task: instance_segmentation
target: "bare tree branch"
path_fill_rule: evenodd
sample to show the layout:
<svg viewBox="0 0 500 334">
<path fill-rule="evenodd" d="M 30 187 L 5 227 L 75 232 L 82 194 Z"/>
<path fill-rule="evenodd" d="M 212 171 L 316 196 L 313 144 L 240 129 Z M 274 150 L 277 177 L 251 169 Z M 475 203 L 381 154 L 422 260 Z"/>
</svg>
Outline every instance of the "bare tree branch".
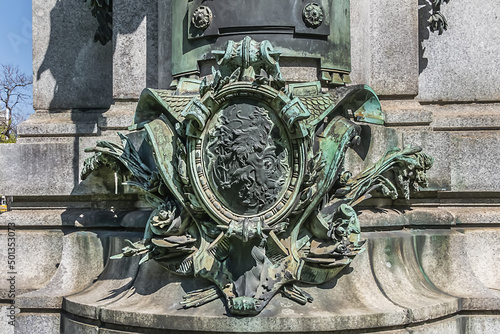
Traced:
<svg viewBox="0 0 500 334">
<path fill-rule="evenodd" d="M 29 87 L 33 82 L 32 76 L 29 76 L 23 72 L 16 66 L 8 64 L 6 65 L 0 65 L 0 110 L 7 109 L 11 117 L 1 124 L 0 125 L 0 142 L 12 142 L 17 136 L 17 125 L 21 122 L 25 120 L 27 116 L 18 111 L 18 106 L 27 102 L 30 98 Z"/>
</svg>

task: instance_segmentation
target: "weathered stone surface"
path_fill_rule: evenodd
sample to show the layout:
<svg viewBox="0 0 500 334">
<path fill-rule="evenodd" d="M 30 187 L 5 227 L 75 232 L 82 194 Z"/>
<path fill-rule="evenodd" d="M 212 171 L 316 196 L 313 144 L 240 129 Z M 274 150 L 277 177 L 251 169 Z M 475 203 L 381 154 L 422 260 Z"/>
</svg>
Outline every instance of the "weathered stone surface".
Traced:
<svg viewBox="0 0 500 334">
<path fill-rule="evenodd" d="M 69 312 L 84 317 L 94 319 L 98 319 L 101 308 L 106 305 L 115 302 L 122 297 L 131 286 L 136 276 L 138 269 L 140 256 L 124 258 L 119 260 L 109 260 L 98 281 L 87 289 L 79 293 L 65 298 L 63 305 L 64 309 Z M 121 253 L 123 247 L 127 246 L 123 238 L 111 237 L 108 257 Z M 126 236 L 128 239 L 134 242 L 140 240 L 142 235 L 137 233 Z"/>
<path fill-rule="evenodd" d="M 73 188 L 78 182 L 79 177 L 78 160 L 75 154 L 75 146 L 78 147 L 78 140 L 74 140 L 70 143 L 65 142 L 47 143 L 13 144 L 5 144 L 0 146 L 0 156 L 10 158 L 6 159 L 0 159 L 0 193 L 5 195 L 32 196 L 62 195 L 71 194 Z"/>
<path fill-rule="evenodd" d="M 440 230 L 424 231 L 370 232 L 363 235 L 368 241 L 368 250 L 357 256 L 349 268 L 344 269 L 339 278 L 318 287 L 302 286 L 314 299 L 313 303 L 302 306 L 276 295 L 260 316 L 239 319 L 236 326 L 235 318 L 226 316 L 224 305 L 220 299 L 194 309 L 182 309 L 179 303 L 186 292 L 206 286 L 206 282 L 191 278 L 181 278 L 166 271 L 155 262 L 148 262 L 141 266 L 135 278 L 136 263 L 129 268 L 125 260 L 110 261 L 100 280 L 84 292 L 66 299 L 65 310 L 79 315 L 112 324 L 131 326 L 135 328 L 160 328 L 172 330 L 234 332 L 308 332 L 385 327 L 410 326 L 406 329 L 397 329 L 394 333 L 446 333 L 455 334 L 465 320 L 460 316 L 441 321 L 436 320 L 463 310 L 482 310 L 497 309 L 500 304 L 500 295 L 496 291 L 500 285 L 499 280 L 491 269 L 496 267 L 500 261 L 500 250 L 492 246 L 485 255 L 484 244 L 490 245 L 500 237 L 499 232 L 495 229 L 487 230 L 476 229 L 460 231 Z M 495 319 L 484 317 L 485 324 L 476 325 L 472 319 L 473 326 L 493 326 Z M 114 285 L 118 294 L 114 297 L 102 299 Z M 120 249 L 120 241 L 116 238 L 111 249 Z M 489 262 L 481 261 L 483 256 L 488 256 Z M 424 321 L 425 325 L 411 325 Z M 126 292 L 132 281 L 133 288 Z"/>
<path fill-rule="evenodd" d="M 430 225 L 449 226 L 455 225 L 455 217 L 445 208 L 399 208 L 376 208 L 360 210 L 358 212 L 358 216 L 362 227 L 369 227 L 371 228 L 382 227 L 413 226 L 426 226 Z"/>
<path fill-rule="evenodd" d="M 410 226 L 414 227 L 423 226 L 425 227 L 434 225 L 437 226 L 450 227 L 468 225 L 481 225 L 485 227 L 489 225 L 496 226 L 500 221 L 500 208 L 492 206 L 474 206 L 452 207 L 448 206 L 438 207 L 396 207 L 392 208 L 378 207 L 357 210 L 361 226 L 366 228 L 389 227 L 395 228 L 405 226 Z"/>
<path fill-rule="evenodd" d="M 364 0 L 366 1 L 352 1 L 350 10 L 351 28 L 351 79 L 355 82 L 361 82 L 370 85 L 369 81 L 371 78 L 371 56 L 372 52 L 371 43 L 371 14 L 370 1 Z"/>
<path fill-rule="evenodd" d="M 20 310 L 11 304 L 6 304 L 2 303 L 0 306 L 0 333 L 7 334 L 14 334 L 15 332 L 16 317 L 18 317 Z"/>
<path fill-rule="evenodd" d="M 423 131 L 414 130 L 403 132 L 404 145 L 422 146 L 427 153 L 434 157 L 434 165 L 428 172 L 430 185 L 425 191 L 440 190 L 448 190 L 462 192 L 495 191 L 500 190 L 500 181 L 496 176 L 497 165 L 500 158 L 500 138 L 496 132 L 489 131 L 477 132 L 457 132 Z"/>
<path fill-rule="evenodd" d="M 0 159 L 0 193 L 9 196 L 55 196 L 107 194 L 114 193 L 126 193 L 135 192 L 130 187 L 122 186 L 120 179 L 115 179 L 114 172 L 109 169 L 103 169 L 94 173 L 85 181 L 81 182 L 80 173 L 83 167 L 84 160 L 92 154 L 83 152 L 87 147 L 94 147 L 99 138 L 117 142 L 121 141 L 113 129 L 113 133 L 102 137 L 74 137 L 59 141 L 39 142 L 28 142 L 17 144 L 7 144 L 0 146 L 0 156 L 10 157 L 7 159 Z M 130 136 L 139 146 L 143 139 L 142 134 Z"/>
<path fill-rule="evenodd" d="M 367 84 L 373 88 L 378 95 L 416 95 L 418 91 L 418 41 L 417 37 L 418 31 L 418 5 L 415 1 L 409 0 L 400 1 L 396 4 L 388 0 L 364 1 L 351 1 L 351 37 L 352 79 L 354 83 L 362 83 Z"/>
<path fill-rule="evenodd" d="M 485 244 L 481 242 L 482 247 L 467 248 L 467 245 L 470 231 L 441 231 L 437 233 L 433 231 L 421 231 L 415 240 L 415 247 L 422 269 L 426 274 L 430 282 L 442 291 L 454 296 L 462 296 L 462 310 L 484 310 L 500 308 L 500 294 L 497 287 L 490 288 L 484 285 L 480 277 L 487 268 L 495 267 L 496 257 L 486 262 L 479 260 L 479 256 L 483 255 Z M 491 231 L 477 231 L 478 235 L 486 236 Z M 478 238 L 475 233 L 469 237 Z M 481 254 L 477 254 L 479 250 Z"/>
<path fill-rule="evenodd" d="M 487 225 L 491 225 L 500 223 L 500 208 L 492 206 L 465 206 L 461 207 L 447 207 L 446 210 L 450 212 L 455 218 L 457 226 L 464 224 Z"/>
<path fill-rule="evenodd" d="M 18 144 L 23 144 L 42 143 L 70 143 L 75 138 L 73 137 L 61 137 L 45 136 L 42 136 L 38 137 L 18 137 L 17 141 L 15 142 Z"/>
<path fill-rule="evenodd" d="M 113 41 L 115 45 L 113 57 L 113 97 L 116 99 L 131 99 L 138 98 L 140 94 L 145 87 L 158 87 L 158 0 L 138 1 L 126 0 L 113 3 Z"/>
<path fill-rule="evenodd" d="M 469 270 L 472 271 L 482 284 L 489 289 L 498 290 L 500 286 L 500 276 L 496 268 L 495 264 L 500 263 L 500 245 L 497 240 L 500 240 L 500 230 L 492 228 L 483 228 L 481 229 L 463 230 L 465 241 L 463 246 L 467 251 L 467 255 L 470 262 L 470 266 Z"/>
<path fill-rule="evenodd" d="M 119 211 L 113 208 L 106 210 L 86 210 L 81 208 L 79 209 L 32 210 L 13 210 L 0 215 L 0 226 L 7 226 L 10 224 L 14 224 L 16 228 L 23 227 L 43 227 L 47 228 L 54 227 L 83 227 L 87 228 L 96 227 L 117 227 L 144 228 L 147 220 L 152 210 L 138 211 Z M 108 206 L 113 206 L 111 202 Z"/>
<path fill-rule="evenodd" d="M 407 330 L 409 334 L 453 334 L 462 333 L 461 321 L 466 317 L 457 316 L 459 317 L 454 317 L 440 321 L 434 322 L 426 323 L 422 325 L 413 327 L 409 327 Z M 469 333 L 473 334 L 474 332 Z"/>
<path fill-rule="evenodd" d="M 101 241 L 95 233 L 87 232 L 74 232 L 63 237 L 62 253 L 60 262 L 56 272 L 47 284 L 38 290 L 26 293 L 17 297 L 16 301 L 16 305 L 21 308 L 31 308 L 40 309 L 61 308 L 62 297 L 81 291 L 90 285 L 102 271 L 104 266 L 103 259 L 103 246 Z"/>
<path fill-rule="evenodd" d="M 381 107 L 385 114 L 385 126 L 405 126 L 409 125 L 414 126 L 422 126 L 429 125 L 432 121 L 433 113 L 429 110 L 421 105 L 416 100 L 411 99 L 407 100 L 381 100 Z"/>
<path fill-rule="evenodd" d="M 49 109 L 106 108 L 112 103 L 112 61 L 113 43 L 103 46 L 93 41 L 97 23 L 84 2 L 52 0 L 48 1 L 33 1 L 33 70 L 34 74 L 33 99 L 35 109 Z"/>
<path fill-rule="evenodd" d="M 464 325 L 463 327 L 466 333 L 470 333 L 493 334 L 497 334 L 500 327 L 500 316 L 496 315 L 489 316 L 476 316 L 464 317 Z"/>
<path fill-rule="evenodd" d="M 369 84 L 380 95 L 418 95 L 418 99 L 424 101 L 498 101 L 500 97 L 500 73 L 489 70 L 496 68 L 495 59 L 499 43 L 497 19 L 494 15 L 496 2 L 489 0 L 478 6 L 472 3 L 446 4 L 441 8 L 449 23 L 449 29 L 441 35 L 429 31 L 427 20 L 431 12 L 430 3 L 426 3 L 419 9 L 417 3 L 409 1 L 397 4 L 381 1 L 351 1 L 352 78 L 354 82 Z M 452 52 L 455 50 L 464 50 L 464 52 Z"/>
<path fill-rule="evenodd" d="M 418 79 L 419 86 L 418 99 L 424 101 L 500 101 L 500 72 L 496 70 L 500 41 L 500 26 L 498 22 L 498 2 L 494 0 L 485 0 L 479 5 L 474 2 L 463 1 L 441 5 L 441 9 L 449 24 L 447 31 L 441 35 L 434 33 L 429 33 L 425 21 L 429 15 L 430 3 L 425 9 L 421 10 L 420 23 L 424 27 L 421 31 L 421 49 L 423 53 L 421 60 L 422 71 Z"/>
<path fill-rule="evenodd" d="M 380 232 L 367 234 L 369 241 L 369 246 L 372 270 L 380 288 L 385 296 L 396 305 L 409 308 L 410 322 L 418 322 L 448 315 L 459 311 L 459 300 L 436 289 L 431 283 L 426 280 L 425 274 L 421 270 L 418 261 L 414 254 L 413 236 L 411 232 Z"/>
<path fill-rule="evenodd" d="M 51 334 L 60 334 L 60 319 L 61 317 L 59 313 L 20 313 L 16 318 L 16 322 L 17 324 L 15 330 L 15 334 L 32 334 L 36 333 Z"/>
<path fill-rule="evenodd" d="M 39 111 L 31 116 L 27 121 L 21 123 L 18 128 L 18 132 L 21 138 L 25 139 L 32 136 L 36 138 L 46 137 L 45 142 L 64 139 L 67 136 L 95 136 L 104 131 L 113 130 L 111 131 L 121 130 L 127 132 L 127 128 L 132 124 L 136 106 L 136 102 L 116 102 L 108 111 L 102 110 L 98 110 L 82 112 L 78 111 L 67 111 L 55 112 Z M 57 136 L 66 136 L 62 138 Z"/>
<path fill-rule="evenodd" d="M 439 321 L 435 321 L 427 322 L 422 325 L 410 326 L 404 329 L 388 330 L 381 330 L 371 329 L 368 333 L 381 334 L 455 334 L 459 333 L 474 334 L 497 334 L 499 323 L 499 317 L 494 315 L 472 315 L 470 316 L 456 316 Z M 86 324 L 82 322 L 70 319 L 66 316 L 62 316 L 62 329 L 68 329 L 61 332 L 67 334 L 92 334 L 97 333 L 97 326 Z M 100 328 L 98 333 L 107 334 L 138 334 L 138 332 L 132 329 L 114 330 L 112 329 Z M 173 334 L 190 333 L 195 333 L 191 331 L 184 332 L 173 331 L 168 332 Z M 289 333 L 304 334 L 309 332 L 291 332 Z M 263 334 L 272 334 L 269 332 L 260 332 Z M 332 333 L 330 330 L 326 333 Z M 365 333 L 363 330 L 359 333 Z"/>
<path fill-rule="evenodd" d="M 281 58 L 280 61 L 280 68 L 283 76 L 288 83 L 299 82 L 310 82 L 319 80 L 318 73 L 319 64 L 318 64 L 317 60 L 311 59 L 293 59 Z"/>
<path fill-rule="evenodd" d="M 428 129 L 422 126 L 429 126 L 433 131 L 484 130 L 496 130 L 500 129 L 500 104 L 490 103 L 448 104 L 439 105 L 437 104 L 421 104 L 416 100 L 412 99 L 404 100 L 394 100 L 381 100 L 381 105 L 386 117 L 385 122 L 386 126 L 397 126 L 404 131 L 402 126 L 420 126 L 417 128 L 412 128 L 413 131 L 424 131 Z"/>
<path fill-rule="evenodd" d="M 0 215 L 0 226 L 8 226 L 9 224 L 13 224 L 17 227 L 32 226 L 59 226 L 63 225 L 61 218 L 61 214 L 66 210 L 38 210 L 34 211 L 28 210 L 13 210 Z"/>
<path fill-rule="evenodd" d="M 119 330 L 105 329 L 100 329 L 100 330 L 99 334 L 140 334 L 140 333 L 132 331 L 123 331 Z M 178 334 L 175 331 L 170 333 L 174 334 Z M 180 332 L 179 334 L 181 334 Z"/>
<path fill-rule="evenodd" d="M 137 103 L 133 102 L 115 102 L 108 111 L 102 114 L 98 121 L 98 126 L 102 131 L 111 130 L 126 130 L 133 123 L 133 119 Z"/>
<path fill-rule="evenodd" d="M 74 320 L 65 315 L 61 316 L 61 329 L 60 334 L 96 334 L 102 333 L 97 326 L 82 323 Z"/>
<path fill-rule="evenodd" d="M 353 150 L 348 148 L 345 160 L 345 170 L 350 171 L 354 176 L 363 171 L 365 168 L 379 160 L 385 153 L 389 149 L 395 147 L 402 147 L 402 136 L 394 129 L 384 127 L 371 124 L 369 125 L 360 123 L 362 128 L 361 135 L 361 144 Z"/>
<path fill-rule="evenodd" d="M 431 225 L 444 226 L 450 226 L 455 224 L 455 220 L 453 215 L 445 208 L 410 208 L 409 210 L 405 211 L 405 215 L 407 218 L 410 225 L 415 226 L 427 226 Z"/>
<path fill-rule="evenodd" d="M 97 120 L 101 113 L 102 112 L 86 112 L 70 111 L 54 113 L 54 112 L 39 111 L 33 115 L 26 121 L 20 124 L 18 128 L 19 135 L 22 137 L 33 136 L 57 137 L 59 136 L 96 135 L 98 131 Z"/>
<path fill-rule="evenodd" d="M 478 104 L 475 103 L 471 104 L 457 104 L 435 105 L 429 105 L 424 109 L 431 111 L 433 114 L 433 120 L 431 125 L 434 131 L 441 130 L 447 131 L 454 130 L 496 130 L 500 129 L 500 103 L 493 104 L 489 103 L 484 103 Z"/>
<path fill-rule="evenodd" d="M 401 210 L 393 209 L 382 209 L 375 208 L 369 209 L 357 210 L 359 220 L 362 227 L 371 227 L 394 226 L 406 226 L 409 224 L 408 220 L 406 216 Z"/>
<path fill-rule="evenodd" d="M 169 27 L 172 21 L 172 8 L 170 0 L 158 0 L 158 88 L 163 89 L 169 88 L 172 80 L 172 76 L 171 71 L 172 67 L 171 63 L 172 55 L 172 33 Z"/>
<path fill-rule="evenodd" d="M 63 233 L 57 230 L 43 231 L 17 230 L 15 233 L 15 246 L 11 247 L 15 249 L 15 269 L 10 271 L 16 272 L 15 277 L 16 295 L 41 288 L 53 277 L 61 263 L 61 254 L 63 246 Z M 7 268 L 8 258 L 7 245 L 8 231 L 3 229 L 0 234 L 0 250 L 0 260 Z M 10 284 L 7 280 L 11 275 L 7 270 L 0 271 L 0 298 L 6 300 Z"/>
<path fill-rule="evenodd" d="M 102 319 L 108 322 L 189 330 L 200 329 L 230 332 L 263 331 L 315 332 L 348 329 L 376 333 L 375 327 L 383 327 L 383 333 L 397 334 L 418 333 L 496 333 L 500 324 L 498 316 L 457 316 L 436 322 L 436 317 L 447 316 L 462 309 L 478 312 L 500 309 L 498 267 L 500 250 L 496 245 L 500 235 L 496 228 L 458 230 L 453 226 L 486 225 L 498 226 L 500 215 L 498 199 L 486 197 L 486 192 L 498 192 L 498 131 L 500 127 L 499 106 L 494 103 L 485 104 L 421 105 L 414 100 L 400 100 L 419 91 L 418 99 L 425 102 L 448 101 L 499 101 L 499 75 L 494 62 L 499 35 L 492 0 L 486 0 L 482 5 L 449 2 L 442 7 L 451 27 L 441 37 L 435 33 L 423 40 L 422 73 L 418 84 L 418 40 L 415 21 L 418 4 L 407 0 L 400 4 L 384 0 L 352 2 L 353 78 L 355 82 L 370 84 L 381 95 L 399 95 L 398 100 L 382 100 L 388 126 L 393 129 L 371 126 L 373 137 L 369 154 L 360 158 L 352 149 L 345 166 L 355 174 L 382 156 L 386 149 L 409 144 L 419 145 L 437 160 L 430 172 L 431 190 L 480 194 L 465 199 L 453 197 L 428 198 L 425 192 L 421 201 L 432 208 L 401 207 L 396 210 L 362 210 L 359 218 L 363 227 L 371 230 L 434 225 L 454 228 L 450 231 L 433 230 L 408 232 L 366 233 L 369 250 L 358 257 L 342 277 L 320 287 L 304 287 L 316 300 L 311 304 L 300 306 L 278 295 L 260 317 L 252 318 L 229 318 L 221 300 L 198 308 L 183 311 L 178 303 L 184 294 L 200 286 L 197 280 L 182 280 L 151 262 L 141 267 L 133 292 L 128 290 L 136 276 L 137 258 L 109 261 L 99 280 L 84 292 L 67 298 L 65 310 L 97 320 L 104 306 Z M 115 4 L 115 41 L 104 47 L 92 42 L 96 22 L 84 4 L 51 1 L 34 3 L 35 77 L 35 107 L 39 109 L 73 109 L 71 113 L 38 113 L 20 127 L 21 139 L 15 153 L 8 145 L 0 147 L 0 156 L 10 159 L 0 159 L 0 195 L 15 189 L 15 195 L 44 197 L 37 207 L 54 206 L 51 196 L 113 194 L 116 184 L 113 175 L 91 176 L 90 181 L 80 186 L 79 174 L 84 157 L 83 148 L 94 145 L 98 134 L 107 139 L 128 126 L 135 108 L 135 102 L 116 103 L 108 112 L 78 112 L 72 108 L 108 108 L 113 95 L 118 99 L 136 99 L 145 86 L 165 88 L 170 84 L 169 37 L 167 31 L 159 31 L 156 40 L 154 19 L 168 23 L 167 0 L 153 0 L 142 3 L 122 2 Z M 28 238 L 25 233 L 45 235 L 43 231 L 21 231 L 18 236 L 23 243 L 24 268 L 33 268 L 41 263 L 53 269 L 29 273 L 38 290 L 53 276 L 53 281 L 39 293 L 19 298 L 23 307 L 59 308 L 63 294 L 79 291 L 92 282 L 91 271 L 98 272 L 108 255 L 105 240 L 92 238 L 91 247 L 75 246 L 68 249 L 83 259 L 60 260 L 63 236 L 56 231 L 57 237 Z M 0 226 L 14 221 L 18 226 L 141 227 L 148 212 L 83 211 L 68 209 L 14 211 L 0 216 Z M 51 313 L 21 314 L 25 332 L 59 333 L 57 312 Z M 315 63 L 300 67 L 292 63 L 281 67 L 287 80 L 316 80 Z M 97 327 L 64 318 L 63 333 L 97 333 Z M 480 206 L 458 207 L 460 201 L 478 201 Z M 134 333 L 123 330 L 99 329 L 99 333 Z M 72 284 L 72 292 L 59 290 Z M 11 158 L 24 159 L 13 166 Z M 50 238 L 58 240 L 53 246 L 47 243 Z M 110 250 L 120 250 L 117 242 Z M 113 43 L 116 50 L 112 66 Z M 424 325 L 413 325 L 419 321 L 427 321 Z M 484 20 L 476 20 L 480 11 Z M 91 136 L 74 140 L 73 136 Z M 61 264 L 56 274 L 55 263 Z M 441 294 L 440 290 L 456 297 Z"/>
<path fill-rule="evenodd" d="M 186 292 L 205 286 L 205 282 L 190 278 L 179 278 L 166 271 L 156 263 L 148 262 L 141 266 L 132 291 L 116 302 L 104 307 L 101 312 L 101 320 L 105 322 L 157 328 L 168 328 L 173 330 L 235 332 L 297 332 L 324 331 L 333 328 L 340 330 L 351 328 L 366 328 L 374 326 L 392 326 L 408 322 L 406 311 L 386 300 L 379 291 L 370 271 L 367 253 L 362 253 L 353 262 L 354 270 L 351 274 L 342 276 L 337 280 L 316 288 L 302 287 L 316 299 L 312 304 L 301 306 L 289 300 L 277 295 L 262 312 L 260 316 L 241 318 L 236 325 L 233 317 L 228 317 L 221 299 L 196 308 L 183 310 L 178 303 Z"/>
<path fill-rule="evenodd" d="M 500 191 L 500 178 L 498 178 L 498 163 L 500 160 L 500 135 L 495 131 L 483 131 L 485 132 L 463 133 L 459 133 L 451 135 L 451 143 L 450 152 L 453 152 L 450 163 L 451 169 L 451 191 Z"/>
<path fill-rule="evenodd" d="M 410 145 L 415 146 L 419 146 L 423 148 L 425 153 L 434 157 L 434 165 L 427 173 L 430 186 L 425 189 L 426 191 L 441 190 L 450 190 L 451 186 L 451 162 L 452 158 L 451 157 L 454 152 L 451 146 L 450 134 L 446 132 L 436 132 L 412 130 L 414 131 L 403 131 L 403 145 L 406 146 Z"/>
</svg>

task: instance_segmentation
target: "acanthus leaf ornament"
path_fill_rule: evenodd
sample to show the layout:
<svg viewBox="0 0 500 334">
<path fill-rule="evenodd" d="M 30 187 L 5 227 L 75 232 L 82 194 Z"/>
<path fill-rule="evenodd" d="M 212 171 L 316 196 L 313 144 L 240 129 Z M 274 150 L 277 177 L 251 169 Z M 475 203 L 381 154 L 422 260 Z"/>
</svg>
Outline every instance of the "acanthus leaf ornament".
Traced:
<svg viewBox="0 0 500 334">
<path fill-rule="evenodd" d="M 139 188 L 154 209 L 147 223 L 143 241 L 129 244 L 116 258 L 141 254 L 143 261 L 154 260 L 167 269 L 180 275 L 193 275 L 211 281 L 214 287 L 189 292 L 181 303 L 185 308 L 194 307 L 223 297 L 230 313 L 238 315 L 257 315 L 278 292 L 301 304 L 313 302 L 312 297 L 293 283 L 321 284 L 335 277 L 364 248 L 359 221 L 354 207 L 376 190 L 394 198 L 402 195 L 407 199 L 410 190 L 426 185 L 425 172 L 432 164 L 432 158 L 420 152 L 420 147 L 389 151 L 380 161 L 353 178 L 343 167 L 346 151 L 359 143 L 361 127 L 349 118 L 347 110 L 352 109 L 357 120 L 380 123 L 382 114 L 375 94 L 368 87 L 361 85 L 340 88 L 326 93 L 317 90 L 313 93 L 299 94 L 301 87 L 296 86 L 287 93 L 279 67 L 279 54 L 268 41 L 258 42 L 247 37 L 239 42 L 229 41 L 225 52 L 215 52 L 220 69 L 213 71 L 213 81 L 204 80 L 200 86 L 200 95 L 196 97 L 172 95 L 164 91 L 147 89 L 143 92 L 137 108 L 136 123 L 143 127 L 156 164 L 148 167 L 127 139 L 123 137 L 123 146 L 104 142 L 91 149 L 96 155 L 86 160 L 85 175 L 103 164 L 128 172 L 129 184 Z M 312 83 L 304 91 L 310 92 L 318 84 Z M 267 76 L 258 76 L 262 69 Z"/>
</svg>

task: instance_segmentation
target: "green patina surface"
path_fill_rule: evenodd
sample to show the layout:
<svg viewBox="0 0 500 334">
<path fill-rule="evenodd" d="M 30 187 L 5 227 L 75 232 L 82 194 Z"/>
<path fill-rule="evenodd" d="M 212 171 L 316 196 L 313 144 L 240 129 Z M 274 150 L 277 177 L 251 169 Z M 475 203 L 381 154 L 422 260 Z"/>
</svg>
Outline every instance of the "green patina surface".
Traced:
<svg viewBox="0 0 500 334">
<path fill-rule="evenodd" d="M 213 80 L 179 82 L 177 90 L 181 95 L 148 89 L 144 91 L 138 105 L 134 129 L 144 129 L 155 163 L 150 167 L 143 162 L 152 160 L 139 154 L 126 137 L 122 136 L 123 146 L 100 141 L 91 151 L 96 154 L 85 162 L 84 176 L 102 165 L 108 165 L 123 174 L 128 184 L 139 188 L 154 210 L 149 219 L 143 240 L 129 245 L 117 257 L 143 255 L 142 261 L 154 260 L 177 274 L 198 276 L 213 282 L 213 287 L 188 293 L 182 302 L 185 307 L 195 307 L 223 296 L 230 312 L 239 315 L 257 315 L 278 291 L 301 304 L 312 302 L 312 298 L 293 283 L 321 284 L 335 277 L 364 247 L 357 215 L 353 208 L 376 191 L 394 199 L 400 197 L 409 198 L 410 191 L 427 185 L 425 173 L 432 165 L 432 158 L 420 152 L 420 148 L 391 149 L 377 162 L 356 176 L 344 170 L 345 151 L 359 144 L 361 128 L 355 121 L 383 124 L 383 116 L 377 96 L 369 87 L 363 85 L 345 86 L 323 93 L 318 82 L 290 85 L 287 91 L 279 66 L 279 54 L 269 41 L 258 42 L 247 37 L 238 42 L 229 41 L 223 52 L 214 51 L 219 67 L 213 70 Z M 192 85 L 199 87 L 199 95 L 192 96 Z"/>
</svg>

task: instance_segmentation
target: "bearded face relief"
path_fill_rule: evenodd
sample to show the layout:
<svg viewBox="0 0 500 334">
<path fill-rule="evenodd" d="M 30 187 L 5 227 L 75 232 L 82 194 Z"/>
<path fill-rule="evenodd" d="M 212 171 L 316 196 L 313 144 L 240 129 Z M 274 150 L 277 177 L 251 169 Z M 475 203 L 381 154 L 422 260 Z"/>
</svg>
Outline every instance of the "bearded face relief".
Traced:
<svg viewBox="0 0 500 334">
<path fill-rule="evenodd" d="M 279 198 L 285 188 L 285 183 L 289 173 L 289 168 L 287 140 L 278 120 L 272 118 L 272 113 L 263 107 L 246 103 L 235 103 L 227 106 L 217 113 L 212 121 L 214 126 L 209 132 L 205 152 L 205 163 L 207 174 L 211 175 L 211 185 L 220 198 L 221 202 L 240 214 L 254 214 L 270 208 Z"/>
</svg>

